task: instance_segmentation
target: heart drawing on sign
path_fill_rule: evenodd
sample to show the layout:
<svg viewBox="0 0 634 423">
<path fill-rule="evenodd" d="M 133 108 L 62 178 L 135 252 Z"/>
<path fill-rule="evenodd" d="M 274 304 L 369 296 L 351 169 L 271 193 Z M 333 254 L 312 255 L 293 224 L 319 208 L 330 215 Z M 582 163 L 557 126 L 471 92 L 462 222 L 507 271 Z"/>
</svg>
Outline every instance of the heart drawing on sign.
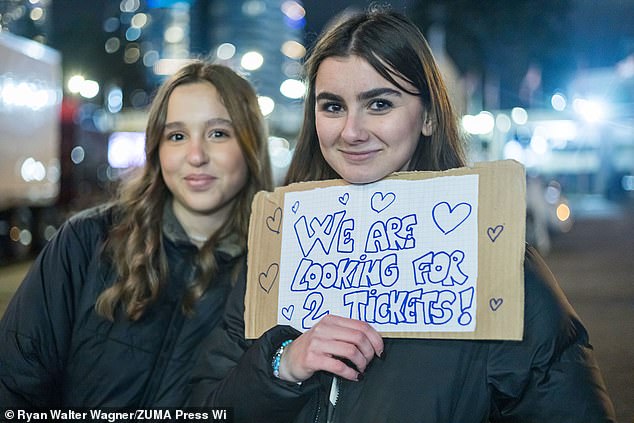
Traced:
<svg viewBox="0 0 634 423">
<path fill-rule="evenodd" d="M 503 302 L 503 298 L 491 298 L 489 302 L 490 307 L 492 311 L 497 311 L 502 304 Z"/>
<path fill-rule="evenodd" d="M 297 201 L 292 205 L 291 209 L 293 213 L 297 213 L 297 212 L 299 208 L 299 201 Z"/>
<path fill-rule="evenodd" d="M 395 201 L 396 197 L 394 193 L 390 192 L 384 195 L 382 192 L 375 192 L 371 198 L 371 207 L 375 212 L 379 213 L 387 208 Z"/>
<path fill-rule="evenodd" d="M 491 241 L 495 242 L 498 237 L 502 232 L 504 230 L 504 226 L 502 225 L 498 225 L 494 227 L 489 227 L 487 230 L 487 234 Z"/>
<path fill-rule="evenodd" d="M 338 197 L 338 201 L 343 205 L 346 205 L 349 199 L 349 193 L 344 193 L 343 195 Z"/>
<path fill-rule="evenodd" d="M 282 308 L 281 313 L 283 317 L 290 321 L 292 317 L 294 310 L 294 305 L 290 305 L 290 306 Z"/>
<path fill-rule="evenodd" d="M 279 234 L 280 230 L 281 224 L 282 211 L 280 207 L 277 207 L 274 212 L 273 216 L 268 216 L 266 219 L 266 224 L 267 226 L 271 231 Z"/>
<path fill-rule="evenodd" d="M 440 202 L 433 207 L 432 212 L 432 217 L 437 227 L 446 235 L 458 228 L 470 215 L 473 207 L 467 203 L 459 203 L 452 207 L 446 202 Z"/>
<path fill-rule="evenodd" d="M 268 267 L 267 271 L 259 274 L 258 281 L 260 286 L 265 292 L 269 293 L 271 289 L 274 284 L 279 272 L 279 266 L 277 263 L 273 263 Z"/>
</svg>

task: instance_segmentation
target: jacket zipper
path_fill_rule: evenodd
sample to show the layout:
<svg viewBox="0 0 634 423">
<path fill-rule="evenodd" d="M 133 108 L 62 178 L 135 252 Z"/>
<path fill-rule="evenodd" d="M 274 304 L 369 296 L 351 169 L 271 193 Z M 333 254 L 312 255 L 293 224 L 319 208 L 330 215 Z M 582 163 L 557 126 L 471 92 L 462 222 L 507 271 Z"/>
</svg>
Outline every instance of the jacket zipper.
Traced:
<svg viewBox="0 0 634 423">
<path fill-rule="evenodd" d="M 327 403 L 328 407 L 327 418 L 327 423 L 333 423 L 336 421 L 335 416 L 337 407 L 340 403 L 340 399 L 342 386 L 342 380 L 334 376 L 332 381 Z M 332 389 L 335 388 L 335 395 L 332 402 L 331 401 Z"/>
<path fill-rule="evenodd" d="M 319 419 L 321 408 L 321 399 L 322 393 L 321 395 L 321 390 L 318 390 L 317 395 L 317 406 L 314 419 L 314 423 L 319 423 Z"/>
</svg>

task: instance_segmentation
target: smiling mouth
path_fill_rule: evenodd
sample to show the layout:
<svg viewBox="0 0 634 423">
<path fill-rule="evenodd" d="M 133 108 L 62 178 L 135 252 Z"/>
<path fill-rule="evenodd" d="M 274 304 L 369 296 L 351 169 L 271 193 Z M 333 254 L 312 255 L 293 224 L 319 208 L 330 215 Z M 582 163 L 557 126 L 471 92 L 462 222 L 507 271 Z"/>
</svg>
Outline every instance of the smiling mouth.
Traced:
<svg viewBox="0 0 634 423">
<path fill-rule="evenodd" d="M 373 158 L 378 154 L 379 150 L 370 150 L 368 151 L 358 151 L 360 152 L 352 151 L 340 151 L 343 156 L 347 161 L 354 162 L 361 162 L 366 161 Z"/>
<path fill-rule="evenodd" d="M 202 189 L 206 188 L 212 184 L 216 179 L 216 178 L 209 175 L 190 175 L 184 178 L 186 182 L 191 188 L 198 189 Z"/>
</svg>

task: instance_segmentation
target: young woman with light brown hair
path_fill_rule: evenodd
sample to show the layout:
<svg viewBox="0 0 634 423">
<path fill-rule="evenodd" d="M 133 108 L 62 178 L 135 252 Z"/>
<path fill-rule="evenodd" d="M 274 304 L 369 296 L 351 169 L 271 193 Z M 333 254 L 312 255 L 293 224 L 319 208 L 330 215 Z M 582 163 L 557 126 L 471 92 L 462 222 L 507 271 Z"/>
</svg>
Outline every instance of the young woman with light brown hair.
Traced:
<svg viewBox="0 0 634 423">
<path fill-rule="evenodd" d="M 159 88 L 148 114 L 145 163 L 133 177 L 124 180 L 114 201 L 82 212 L 69 219 L 39 255 L 7 309 L 0 326 L 0 406 L 47 407 L 110 407 L 133 408 L 182 406 L 188 393 L 187 382 L 201 342 L 219 321 L 229 292 L 237 279 L 244 276 L 246 240 L 251 201 L 257 191 L 272 188 L 266 129 L 254 90 L 246 80 L 227 67 L 198 61 L 181 68 Z"/>
</svg>

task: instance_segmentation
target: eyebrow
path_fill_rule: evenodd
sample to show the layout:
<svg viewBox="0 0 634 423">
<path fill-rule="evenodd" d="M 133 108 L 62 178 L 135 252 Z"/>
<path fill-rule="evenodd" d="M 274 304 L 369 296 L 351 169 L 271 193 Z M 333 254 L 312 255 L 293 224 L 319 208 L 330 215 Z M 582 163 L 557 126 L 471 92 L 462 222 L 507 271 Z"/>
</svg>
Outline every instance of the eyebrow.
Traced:
<svg viewBox="0 0 634 423">
<path fill-rule="evenodd" d="M 357 96 L 358 100 L 362 101 L 370 99 L 381 96 L 389 95 L 401 97 L 401 92 L 391 88 L 385 87 L 383 88 L 377 88 L 362 92 Z M 341 101 L 342 97 L 333 93 L 327 92 L 322 92 L 317 95 L 316 101 L 325 100 L 330 100 Z"/>
<path fill-rule="evenodd" d="M 232 121 L 228 119 L 222 118 L 212 118 L 205 122 L 206 126 L 224 125 L 229 126 L 233 126 Z M 165 124 L 165 130 L 172 129 L 177 129 L 183 126 L 183 122 L 177 121 L 175 122 L 170 122 Z"/>
</svg>

